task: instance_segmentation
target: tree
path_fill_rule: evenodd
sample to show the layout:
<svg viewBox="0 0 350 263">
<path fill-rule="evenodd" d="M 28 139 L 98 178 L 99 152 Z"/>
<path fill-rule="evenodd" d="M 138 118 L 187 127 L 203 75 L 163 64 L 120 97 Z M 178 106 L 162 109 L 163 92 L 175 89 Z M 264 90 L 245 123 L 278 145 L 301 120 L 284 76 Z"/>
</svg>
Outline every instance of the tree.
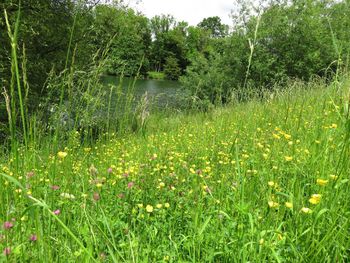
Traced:
<svg viewBox="0 0 350 263">
<path fill-rule="evenodd" d="M 106 67 L 106 71 L 111 74 L 123 74 L 129 76 L 133 76 L 137 74 L 140 67 L 141 67 L 141 74 L 146 74 L 148 67 L 148 60 L 149 48 L 151 41 L 151 32 L 148 26 L 148 19 L 141 15 L 136 14 L 131 8 L 120 8 L 115 6 L 105 5 L 100 5 L 95 8 L 94 13 L 95 18 L 93 24 L 92 40 L 96 48 L 108 48 L 108 62 Z"/>
<path fill-rule="evenodd" d="M 166 62 L 164 68 L 164 72 L 167 79 L 174 80 L 178 80 L 181 74 L 181 68 L 180 70 L 178 59 L 177 59 L 173 57 L 168 57 L 166 60 Z"/>
<path fill-rule="evenodd" d="M 221 23 L 221 21 L 220 17 L 216 16 L 213 17 L 209 17 L 202 20 L 198 25 L 198 27 L 208 31 L 209 32 L 211 37 L 214 38 L 222 38 L 228 35 L 228 26 Z"/>
</svg>

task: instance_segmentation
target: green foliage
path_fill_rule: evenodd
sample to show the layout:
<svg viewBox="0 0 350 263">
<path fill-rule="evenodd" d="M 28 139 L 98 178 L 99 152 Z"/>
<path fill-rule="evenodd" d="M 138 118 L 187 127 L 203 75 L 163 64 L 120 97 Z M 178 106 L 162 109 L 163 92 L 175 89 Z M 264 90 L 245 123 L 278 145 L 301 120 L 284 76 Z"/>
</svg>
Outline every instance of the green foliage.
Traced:
<svg viewBox="0 0 350 263">
<path fill-rule="evenodd" d="M 140 117 L 135 125 L 146 129 L 146 133 L 102 136 L 93 145 L 81 140 L 82 133 L 68 132 L 65 140 L 56 142 L 54 136 L 43 136 L 38 144 L 31 140 L 29 148 L 18 147 L 19 154 L 0 154 L 0 222 L 1 226 L 0 261 L 7 262 L 164 262 L 322 262 L 349 262 L 350 222 L 349 140 L 348 115 L 341 109 L 348 104 L 348 81 L 332 83 L 329 87 L 321 82 L 293 82 L 283 91 L 269 93 L 268 100 L 262 101 L 258 98 L 244 104 L 217 108 L 207 113 L 179 114 L 166 118 L 155 114 L 147 121 Z M 142 114 L 147 107 L 147 102 L 143 102 L 138 110 Z M 4 254 L 5 248 L 12 253 Z"/>
<path fill-rule="evenodd" d="M 165 78 L 165 74 L 162 72 L 149 71 L 148 73 L 147 71 L 147 74 L 148 78 L 153 79 L 157 79 L 161 80 Z"/>
<path fill-rule="evenodd" d="M 210 36 L 214 38 L 222 38 L 228 35 L 228 26 L 223 24 L 222 23 L 220 17 L 216 16 L 215 16 L 213 17 L 204 18 L 198 25 L 198 27 L 203 29 L 209 32 Z"/>
<path fill-rule="evenodd" d="M 148 20 L 144 16 L 138 15 L 131 9 L 127 8 L 119 8 L 112 6 L 104 5 L 100 5 L 95 8 L 94 13 L 95 19 L 93 25 L 93 30 L 91 33 L 93 37 L 93 42 L 96 47 L 108 47 L 108 62 L 106 66 L 106 72 L 110 74 L 133 76 L 139 73 L 139 68 L 141 68 L 141 74 L 145 74 L 148 70 L 148 53 L 151 40 L 150 31 L 148 27 Z"/>
<path fill-rule="evenodd" d="M 208 17 L 196 26 L 190 26 L 184 21 L 178 22 L 170 15 L 159 15 L 150 19 L 128 7 L 124 1 L 79 1 L 29 0 L 22 2 L 20 30 L 18 35 L 16 51 L 20 81 L 23 85 L 24 102 L 29 113 L 35 113 L 40 102 L 55 98 L 47 95 L 49 81 L 57 77 L 65 80 L 70 77 L 75 78 L 77 72 L 84 74 L 103 61 L 102 73 L 123 76 L 136 76 L 147 77 L 147 72 L 164 72 L 166 78 L 177 80 L 180 76 L 186 92 L 190 91 L 196 105 L 201 104 L 205 105 L 227 103 L 232 98 L 245 98 L 250 89 L 273 88 L 276 82 L 283 83 L 290 79 L 310 80 L 316 76 L 324 77 L 329 80 L 347 70 L 349 66 L 350 49 L 349 41 L 350 9 L 348 1 L 277 0 L 268 2 L 244 1 L 238 0 L 237 11 L 240 15 L 233 14 L 234 26 L 230 33 L 219 17 Z M 9 39 L 4 18 L 1 14 L 0 19 L 0 70 L 0 86 L 6 88 L 9 93 L 12 79 L 11 64 L 11 44 Z M 9 15 L 10 24 L 14 25 L 18 8 L 17 1 L 5 0 L 0 4 L 2 9 L 6 9 Z M 62 85 L 58 95 L 61 103 L 68 99 L 70 87 Z M 0 97 L 0 122 L 6 122 L 5 99 Z M 11 96 L 19 96 L 17 86 Z"/>
<path fill-rule="evenodd" d="M 241 88 L 247 88 L 273 87 L 276 82 L 283 82 L 291 78 L 296 79 L 309 80 L 316 76 L 325 77 L 330 79 L 342 69 L 347 70 L 349 63 L 349 34 L 347 29 L 349 6 L 346 1 L 320 1 L 298 0 L 292 2 L 282 1 L 272 1 L 262 9 L 255 9 L 242 2 L 241 11 L 241 18 L 235 18 L 236 24 L 235 29 L 223 42 L 210 40 L 210 56 L 206 56 L 207 63 L 198 62 L 197 56 L 193 56 L 190 60 L 192 65 L 187 68 L 186 76 L 181 79 L 186 88 L 192 90 L 193 94 L 207 94 L 201 98 L 209 99 L 213 104 L 216 100 L 209 93 L 216 94 L 218 89 L 223 91 L 224 101 L 228 101 L 232 93 L 247 92 Z M 206 20 L 205 27 L 210 28 L 210 23 Z M 258 10 L 260 14 L 256 15 Z"/>
<path fill-rule="evenodd" d="M 165 63 L 164 69 L 164 73 L 167 79 L 173 80 L 177 80 L 180 76 L 181 74 L 181 70 L 179 66 L 179 63 L 177 59 L 173 57 L 168 57 Z"/>
</svg>

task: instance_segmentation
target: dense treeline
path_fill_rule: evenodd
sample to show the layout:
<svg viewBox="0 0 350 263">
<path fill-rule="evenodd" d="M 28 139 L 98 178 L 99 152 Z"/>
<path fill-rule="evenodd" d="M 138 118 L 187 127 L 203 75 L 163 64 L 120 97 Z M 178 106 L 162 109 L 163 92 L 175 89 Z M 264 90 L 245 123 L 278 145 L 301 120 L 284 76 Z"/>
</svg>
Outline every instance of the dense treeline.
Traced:
<svg viewBox="0 0 350 263">
<path fill-rule="evenodd" d="M 64 0 L 26 0 L 21 3 L 21 22 L 17 47 L 22 75 L 29 88 L 28 100 L 33 107 L 45 96 L 45 84 L 49 75 L 57 75 L 66 70 L 84 70 L 104 59 L 104 73 L 120 75 L 148 77 L 150 72 L 164 72 L 166 78 L 176 80 L 180 78 L 184 88 L 189 89 L 200 100 L 210 103 L 228 101 L 235 91 L 253 87 L 269 87 L 288 78 L 295 78 L 307 80 L 314 76 L 329 77 L 339 68 L 347 68 L 350 46 L 350 0 L 338 1 L 285 0 L 266 1 L 263 9 L 253 11 L 244 1 L 240 1 L 239 15 L 233 18 L 234 25 L 231 29 L 222 23 L 219 17 L 208 17 L 196 26 L 190 26 L 184 21 L 176 21 L 171 15 L 160 15 L 150 19 L 130 8 L 118 0 L 106 5 L 97 0 L 86 1 Z M 5 18 L 1 13 L 0 24 L 0 71 L 1 87 L 9 88 L 11 77 L 11 53 Z M 19 8 L 18 1 L 6 0 L 0 5 L 8 14 L 10 25 L 14 25 Z M 6 120 L 5 105 L 2 97 L 1 104 L 1 118 Z"/>
</svg>

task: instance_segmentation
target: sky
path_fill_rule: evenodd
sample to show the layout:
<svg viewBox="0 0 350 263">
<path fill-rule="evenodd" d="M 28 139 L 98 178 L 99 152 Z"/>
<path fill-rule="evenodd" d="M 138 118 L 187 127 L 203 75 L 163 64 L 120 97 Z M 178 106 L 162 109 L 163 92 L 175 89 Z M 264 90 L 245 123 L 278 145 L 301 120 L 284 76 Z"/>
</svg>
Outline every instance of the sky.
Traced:
<svg viewBox="0 0 350 263">
<path fill-rule="evenodd" d="M 140 1 L 134 0 L 129 0 L 130 6 L 135 8 L 150 18 L 156 15 L 165 14 L 170 14 L 174 16 L 177 21 L 185 21 L 192 25 L 196 25 L 200 22 L 205 18 L 212 16 L 219 16 L 224 24 L 232 25 L 232 21 L 229 16 L 231 11 L 234 7 L 233 0 L 142 0 L 138 3 L 136 3 Z"/>
</svg>

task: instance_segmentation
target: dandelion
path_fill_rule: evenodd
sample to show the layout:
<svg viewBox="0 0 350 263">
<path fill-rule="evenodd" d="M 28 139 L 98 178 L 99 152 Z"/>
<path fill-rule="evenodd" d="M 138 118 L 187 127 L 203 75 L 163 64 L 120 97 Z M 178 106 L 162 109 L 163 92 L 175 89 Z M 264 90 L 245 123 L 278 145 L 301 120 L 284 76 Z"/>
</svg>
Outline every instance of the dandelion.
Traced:
<svg viewBox="0 0 350 263">
<path fill-rule="evenodd" d="M 149 205 L 146 206 L 146 210 L 148 213 L 152 213 L 153 211 L 153 206 Z"/>
<path fill-rule="evenodd" d="M 59 151 L 57 154 L 57 155 L 59 159 L 63 159 L 69 154 L 67 152 Z"/>
<path fill-rule="evenodd" d="M 165 208 L 169 208 L 170 206 L 170 204 L 169 203 L 165 203 L 164 206 Z"/>
<path fill-rule="evenodd" d="M 316 182 L 318 185 L 323 186 L 327 185 L 328 184 L 328 180 L 321 179 L 317 179 Z"/>
<path fill-rule="evenodd" d="M 162 204 L 158 204 L 157 203 L 156 208 L 160 209 L 164 206 Z"/>
<path fill-rule="evenodd" d="M 319 194 L 313 194 L 309 200 L 310 203 L 315 205 L 319 203 L 321 201 L 321 197 L 323 197 Z"/>
<path fill-rule="evenodd" d="M 310 208 L 304 207 L 303 208 L 302 207 L 300 211 L 306 214 L 311 214 L 312 212 L 312 210 Z"/>
</svg>

